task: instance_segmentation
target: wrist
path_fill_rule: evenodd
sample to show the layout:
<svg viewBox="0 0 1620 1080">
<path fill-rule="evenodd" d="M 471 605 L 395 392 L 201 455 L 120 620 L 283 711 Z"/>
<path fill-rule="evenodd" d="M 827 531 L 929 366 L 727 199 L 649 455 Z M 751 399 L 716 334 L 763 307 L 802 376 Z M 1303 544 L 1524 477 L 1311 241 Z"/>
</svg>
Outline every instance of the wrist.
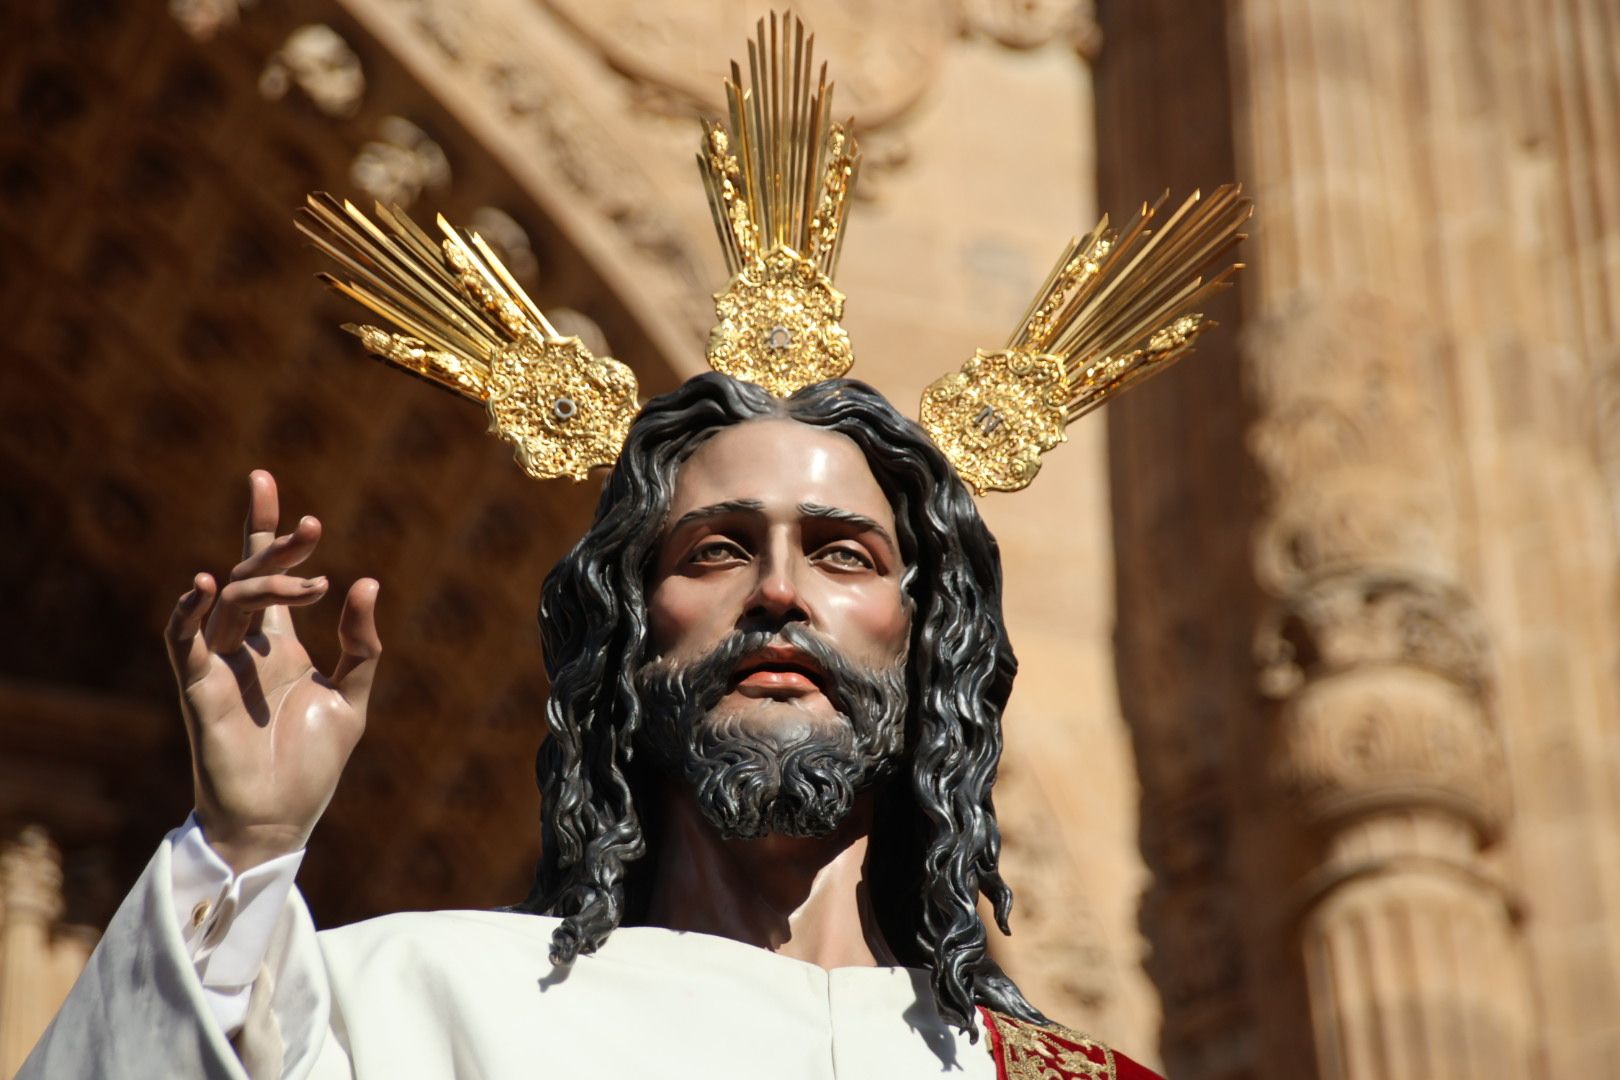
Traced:
<svg viewBox="0 0 1620 1080">
<path fill-rule="evenodd" d="M 230 825 L 198 808 L 194 812 L 206 843 L 237 875 L 276 858 L 301 850 L 306 846 L 309 830 L 293 826 L 267 823 Z"/>
</svg>

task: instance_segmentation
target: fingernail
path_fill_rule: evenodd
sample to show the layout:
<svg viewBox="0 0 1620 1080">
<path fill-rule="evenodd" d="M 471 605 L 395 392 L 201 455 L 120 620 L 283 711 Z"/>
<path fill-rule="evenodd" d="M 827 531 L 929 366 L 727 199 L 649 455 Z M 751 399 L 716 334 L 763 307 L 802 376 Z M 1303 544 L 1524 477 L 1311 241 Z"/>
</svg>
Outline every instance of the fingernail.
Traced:
<svg viewBox="0 0 1620 1080">
<path fill-rule="evenodd" d="M 201 592 L 194 588 L 182 596 L 179 602 L 181 607 L 185 609 L 189 609 L 195 606 L 201 598 Z"/>
<path fill-rule="evenodd" d="M 327 583 L 327 578 L 324 576 L 305 580 L 302 587 L 306 589 L 314 589 L 324 587 Z"/>
</svg>

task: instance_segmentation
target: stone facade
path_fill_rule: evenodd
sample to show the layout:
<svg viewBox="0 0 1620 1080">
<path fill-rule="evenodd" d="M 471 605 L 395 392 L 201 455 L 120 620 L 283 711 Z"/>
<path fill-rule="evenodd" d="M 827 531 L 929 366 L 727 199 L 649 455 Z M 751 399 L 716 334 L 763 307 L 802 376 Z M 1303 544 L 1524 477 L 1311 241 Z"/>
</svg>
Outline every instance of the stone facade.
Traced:
<svg viewBox="0 0 1620 1080">
<path fill-rule="evenodd" d="M 999 793 L 1016 934 L 992 947 L 1037 1005 L 1183 1080 L 1620 1075 L 1620 171 L 1620 21 L 1592 0 L 1422 3 L 914 0 L 876 6 L 826 0 L 803 6 L 867 152 L 839 280 L 859 374 L 901 401 L 1010 330 L 1064 237 L 1158 192 L 1241 179 L 1259 204 L 1244 275 L 1192 360 L 1075 429 L 1026 496 L 983 501 L 1006 557 L 1008 617 L 1021 660 Z M 192 570 L 223 568 L 248 468 L 274 468 L 290 515 L 316 511 L 327 524 L 323 573 L 381 577 L 387 658 L 370 728 L 300 875 L 319 921 L 332 924 L 403 907 L 506 903 L 525 889 L 536 829 L 530 769 L 544 691 L 530 623 L 539 580 L 589 514 L 590 488 L 525 481 L 462 404 L 358 359 L 287 220 L 306 190 L 385 198 L 478 226 L 558 321 L 635 368 L 652 394 L 699 370 L 722 266 L 691 164 L 700 113 L 717 111 L 720 67 L 760 13 L 724 0 L 665 5 L 573 0 L 194 0 L 104 5 L 35 0 L 6 10 L 0 96 L 11 120 L 0 158 L 0 311 L 19 373 L 0 390 L 0 520 L 18 543 L 0 578 L 10 602 L 0 707 L 0 1075 L 9 1076 L 84 958 L 92 931 L 187 802 L 185 752 L 155 631 Z M 305 620 L 317 650 L 332 638 L 335 610 Z"/>
<path fill-rule="evenodd" d="M 1143 769 L 1145 850 L 1156 877 L 1144 914 L 1166 1003 L 1164 1054 L 1171 1077 L 1620 1076 L 1614 943 L 1620 912 L 1614 891 L 1615 545 L 1603 391 L 1619 303 L 1614 126 L 1593 120 L 1620 104 L 1615 20 L 1592 6 L 1441 2 L 1410 6 L 1246 1 L 1221 7 L 1151 2 L 1100 5 L 1099 126 L 1104 204 L 1148 184 L 1244 179 L 1260 208 L 1238 297 L 1227 311 L 1229 351 L 1116 407 L 1110 423 L 1121 590 L 1120 690 Z M 1209 942 L 1222 958 L 1204 983 L 1177 982 L 1182 968 L 1206 969 Z M 1160 769 L 1152 763 L 1173 739 L 1185 766 Z M 1177 926 L 1189 910 L 1203 923 L 1196 936 Z M 1194 859 L 1174 839 L 1199 837 Z M 1169 647 L 1153 665 L 1138 654 Z"/>
</svg>

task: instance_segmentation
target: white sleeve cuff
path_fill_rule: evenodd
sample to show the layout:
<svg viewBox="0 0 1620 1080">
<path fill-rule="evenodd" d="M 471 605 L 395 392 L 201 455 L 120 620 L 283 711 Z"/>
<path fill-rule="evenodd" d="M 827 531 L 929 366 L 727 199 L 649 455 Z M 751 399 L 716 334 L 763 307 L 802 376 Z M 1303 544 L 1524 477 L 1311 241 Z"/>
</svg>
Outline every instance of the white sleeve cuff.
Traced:
<svg viewBox="0 0 1620 1080">
<path fill-rule="evenodd" d="M 194 814 L 172 835 L 172 889 L 177 923 L 211 1008 L 227 1034 L 240 1028 L 246 1013 L 251 987 L 264 962 L 277 922 L 291 892 L 304 851 L 286 854 L 236 875 L 207 841 Z"/>
</svg>

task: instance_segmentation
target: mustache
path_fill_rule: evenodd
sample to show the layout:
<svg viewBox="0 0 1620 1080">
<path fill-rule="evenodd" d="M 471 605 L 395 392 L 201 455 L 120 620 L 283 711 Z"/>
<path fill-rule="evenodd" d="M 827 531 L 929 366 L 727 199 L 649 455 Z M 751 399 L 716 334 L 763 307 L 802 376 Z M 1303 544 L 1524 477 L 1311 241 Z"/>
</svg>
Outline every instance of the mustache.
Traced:
<svg viewBox="0 0 1620 1080">
<path fill-rule="evenodd" d="M 660 702 L 679 701 L 705 711 L 712 709 L 729 690 L 738 665 L 748 657 L 768 647 L 786 645 L 798 650 L 821 670 L 820 687 L 836 710 L 846 714 L 884 701 L 893 676 L 856 664 L 820 635 L 802 624 L 789 623 L 776 630 L 733 631 L 702 658 L 685 664 L 662 658 L 645 665 L 640 678 L 644 691 Z"/>
</svg>

